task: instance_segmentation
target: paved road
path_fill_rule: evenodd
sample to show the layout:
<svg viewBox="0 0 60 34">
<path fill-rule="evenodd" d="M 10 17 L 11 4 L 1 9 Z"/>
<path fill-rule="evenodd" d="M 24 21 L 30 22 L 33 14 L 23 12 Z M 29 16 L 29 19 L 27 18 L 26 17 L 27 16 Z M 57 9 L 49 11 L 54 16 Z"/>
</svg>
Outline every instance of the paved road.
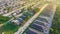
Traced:
<svg viewBox="0 0 60 34">
<path fill-rule="evenodd" d="M 33 6 L 30 8 L 34 9 L 35 7 L 40 8 L 42 7 L 40 6 L 38 7 L 36 6 L 41 4 L 40 1 L 38 2 Z M 15 17 L 17 17 L 23 14 L 20 14 Z M 27 6 L 26 8 L 28 8 Z"/>
<path fill-rule="evenodd" d="M 14 19 L 15 18 L 11 18 L 10 20 L 5 23 L 1 24 L 0 23 L 0 27 L 1 27 L 6 24 L 10 21 Z M 20 14 L 14 17 L 16 17 L 16 18 L 22 15 L 24 13 L 22 13 Z M 28 8 L 26 7 L 34 4 L 30 4 L 21 8 L 20 9 L 24 8 L 24 7 Z M 9 15 L 14 12 L 16 11 L 14 11 L 8 14 L 4 14 L 6 15 L 4 16 Z M 18 8 L 18 10 L 19 10 L 19 9 Z"/>
<path fill-rule="evenodd" d="M 40 10 L 39 12 L 35 14 L 32 18 L 27 21 L 23 26 L 19 28 L 17 32 L 13 33 L 16 34 L 22 34 L 25 30 L 33 21 L 33 19 L 34 21 L 37 17 L 42 11 L 48 4 L 45 4 Z"/>
<path fill-rule="evenodd" d="M 28 7 L 36 3 L 32 3 L 30 4 L 29 4 L 18 9 L 17 10 L 20 10 L 26 7 Z M 16 11 L 16 10 L 15 10 L 11 12 L 3 15 L 4 16 L 8 16 Z"/>
<path fill-rule="evenodd" d="M 45 25 L 48 25 L 46 26 L 46 29 L 44 29 L 44 32 L 45 34 L 49 34 L 49 29 L 51 26 L 52 25 L 53 16 L 54 16 L 56 10 L 56 5 L 50 5 L 46 7 L 45 11 L 43 11 L 44 13 L 42 13 L 40 17 L 46 19 L 48 21 L 48 24 Z M 49 7 L 50 7 L 50 8 Z M 49 8 L 49 9 L 48 9 Z"/>
<path fill-rule="evenodd" d="M 29 4 L 25 6 L 18 9 L 17 10 L 24 9 L 22 8 L 27 8 L 32 5 L 36 3 L 31 3 L 33 4 Z M 5 23 L 1 24 L 0 23 L 0 27 L 1 27 L 9 22 L 15 18 L 11 18 L 10 20 Z M 16 10 L 15 10 L 10 13 L 4 15 L 7 16 L 16 11 Z M 20 14 L 14 17 L 16 17 L 16 18 L 24 14 L 22 13 Z"/>
<path fill-rule="evenodd" d="M 48 29 L 47 27 L 48 31 L 45 33 L 48 34 L 49 34 L 49 30 L 51 26 L 52 24 L 53 17 L 55 13 L 56 9 L 56 5 L 53 5 L 53 9 L 51 9 L 52 13 L 50 20 L 48 20 L 49 22 L 48 27 L 47 25 Z"/>
<path fill-rule="evenodd" d="M 44 11 L 41 12 L 42 14 L 40 14 L 40 16 L 36 19 L 33 22 L 35 25 L 41 26 L 43 28 L 43 32 L 40 33 L 37 33 L 40 32 L 40 31 L 37 32 L 37 31 L 34 31 L 34 29 L 33 28 L 29 27 L 31 31 L 33 30 L 33 32 L 36 32 L 36 33 L 40 34 L 43 33 L 43 34 L 49 34 L 49 29 L 51 26 L 52 25 L 52 19 L 53 19 L 54 14 L 56 10 L 56 6 L 55 5 L 51 5 L 50 4 L 44 9 Z M 41 23 L 43 23 L 42 25 Z M 37 23 L 39 23 L 37 24 Z M 48 15 L 49 15 L 49 16 Z M 40 24 L 39 24 L 40 23 Z M 46 24 L 45 23 L 46 23 Z M 40 24 L 41 24 L 41 25 Z M 44 24 L 44 25 L 43 25 Z M 31 29 L 32 29 L 32 30 Z"/>
<path fill-rule="evenodd" d="M 32 5 L 36 3 L 32 3 L 32 4 L 27 5 L 21 8 L 17 9 L 18 10 L 22 9 L 26 7 L 27 8 Z M 5 23 L 1 24 L 0 23 L 0 27 L 1 27 L 6 24 L 10 21 L 14 19 L 15 18 L 11 18 L 10 20 Z M 7 16 L 16 11 L 17 10 L 12 11 L 11 13 L 5 14 L 5 16 Z M 16 18 L 24 14 L 22 13 L 20 14 L 14 17 L 16 17 Z M 4 15 L 3 15 L 3 16 L 4 16 Z"/>
</svg>

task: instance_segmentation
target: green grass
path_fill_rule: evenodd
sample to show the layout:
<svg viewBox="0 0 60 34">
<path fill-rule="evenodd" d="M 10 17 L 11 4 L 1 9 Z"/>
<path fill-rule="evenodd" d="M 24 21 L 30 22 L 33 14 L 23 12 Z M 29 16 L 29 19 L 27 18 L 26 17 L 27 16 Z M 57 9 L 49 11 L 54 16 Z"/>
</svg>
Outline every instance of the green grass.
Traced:
<svg viewBox="0 0 60 34">
<path fill-rule="evenodd" d="M 0 29 L 0 33 L 2 32 L 6 32 L 4 33 L 8 34 L 6 33 L 11 34 L 18 30 L 19 26 L 16 26 L 10 23 L 7 23 L 7 24 L 1 27 Z"/>
<path fill-rule="evenodd" d="M 0 15 L 0 24 L 5 22 L 9 20 L 11 18 L 5 17 Z"/>
<path fill-rule="evenodd" d="M 20 26 L 17 26 L 9 22 L 10 23 L 8 23 L 5 25 L 1 27 L 0 28 L 0 34 L 3 32 L 6 34 L 12 34 L 17 31 Z M 0 21 L 5 22 L 11 18 L 9 18 L 1 16 L 0 19 Z M 25 15 L 26 13 L 30 15 L 28 16 L 27 17 L 24 21 L 26 21 L 34 15 L 29 14 L 29 12 L 24 12 Z M 37 11 L 38 11 L 38 9 L 34 10 Z"/>
<path fill-rule="evenodd" d="M 58 5 L 56 9 L 56 12 L 53 20 L 52 27 L 50 29 L 50 34 L 60 34 L 60 5 Z"/>
</svg>

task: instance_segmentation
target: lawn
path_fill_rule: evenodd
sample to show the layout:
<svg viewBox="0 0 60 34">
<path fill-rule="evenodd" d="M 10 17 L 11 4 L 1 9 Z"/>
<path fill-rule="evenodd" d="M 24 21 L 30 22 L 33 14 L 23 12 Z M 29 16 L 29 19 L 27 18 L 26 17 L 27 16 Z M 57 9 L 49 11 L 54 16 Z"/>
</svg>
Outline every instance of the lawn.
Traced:
<svg viewBox="0 0 60 34">
<path fill-rule="evenodd" d="M 1 14 L 0 17 L 0 24 L 4 23 L 10 19 L 10 18 L 2 16 Z"/>
<path fill-rule="evenodd" d="M 0 29 L 0 33 L 4 32 L 4 33 L 8 34 L 12 34 L 16 31 L 18 30 L 19 26 L 16 26 L 10 23 L 7 23 L 7 24 L 1 27 Z"/>
<path fill-rule="evenodd" d="M 10 22 L 7 23 L 7 24 L 1 27 L 0 28 L 0 34 L 3 32 L 5 33 L 3 34 L 12 34 L 17 31 L 20 26 L 15 25 Z M 0 18 L 0 22 L 3 22 L 1 23 L 5 22 L 11 18 L 9 18 L 1 16 Z M 26 20 L 27 18 L 27 20 L 32 17 L 32 15 L 28 15 L 30 16 L 27 16 Z M 37 11 L 38 13 L 39 9 L 35 9 L 34 11 L 36 12 Z M 27 13 L 29 14 L 28 11 Z M 25 19 L 24 21 L 26 21 Z M 25 14 L 25 13 L 24 12 L 24 14 Z M 22 25 L 23 25 L 23 24 L 22 23 Z"/>
<path fill-rule="evenodd" d="M 53 21 L 52 26 L 50 29 L 50 34 L 60 34 L 60 5 L 58 5 L 56 9 L 56 13 L 55 13 Z"/>
</svg>

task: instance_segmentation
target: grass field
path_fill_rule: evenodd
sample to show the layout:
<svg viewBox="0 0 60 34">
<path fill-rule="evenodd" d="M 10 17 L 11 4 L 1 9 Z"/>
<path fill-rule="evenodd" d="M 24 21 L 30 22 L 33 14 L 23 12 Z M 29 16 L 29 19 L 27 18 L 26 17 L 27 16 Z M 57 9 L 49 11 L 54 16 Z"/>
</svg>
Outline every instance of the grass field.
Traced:
<svg viewBox="0 0 60 34">
<path fill-rule="evenodd" d="M 50 34 L 60 34 L 60 5 L 58 5 L 56 9 L 56 13 L 55 13 L 53 21 L 52 26 L 50 29 Z"/>
</svg>

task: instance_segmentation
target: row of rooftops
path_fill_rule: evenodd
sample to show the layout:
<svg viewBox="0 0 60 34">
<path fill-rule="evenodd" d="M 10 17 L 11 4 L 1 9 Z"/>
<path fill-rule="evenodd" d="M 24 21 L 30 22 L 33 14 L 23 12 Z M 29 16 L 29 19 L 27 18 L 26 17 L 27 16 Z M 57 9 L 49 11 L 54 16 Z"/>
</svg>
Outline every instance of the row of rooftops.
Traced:
<svg viewBox="0 0 60 34">
<path fill-rule="evenodd" d="M 20 1 L 17 1 L 17 0 L 16 1 L 14 0 L 14 1 L 10 2 L 11 0 L 8 1 L 8 0 L 7 1 L 2 1 L 0 2 L 0 14 L 5 14 L 5 13 L 8 13 L 11 12 L 16 9 L 19 8 L 25 5 L 24 4 L 26 4 L 26 2 L 25 1 L 21 1 L 21 0 Z M 15 2 L 14 1 L 15 1 Z"/>
<path fill-rule="evenodd" d="M 25 32 L 25 34 L 40 34 L 40 33 L 35 32 L 35 31 L 42 32 L 43 33 L 44 32 L 44 29 L 46 32 L 47 30 L 45 30 L 47 28 L 48 25 L 47 24 L 51 24 L 48 22 L 49 19 L 48 19 L 52 15 L 52 12 L 49 10 L 49 12 L 47 11 L 47 13 L 45 12 L 41 14 L 41 16 L 39 16 L 35 21 L 33 21 L 33 23 L 31 24 L 31 26 L 29 26 L 28 31 Z M 28 16 L 33 16 L 34 15 L 34 12 L 33 11 L 27 11 L 24 14 L 15 19 L 14 19 L 11 22 L 17 25 L 20 25 Z M 19 11 L 18 10 L 17 11 L 11 14 L 12 16 L 15 16 L 21 13 L 22 11 Z M 3 9 L 0 10 L 0 15 L 2 13 L 4 14 L 5 12 L 8 12 L 3 10 Z M 31 32 L 31 29 L 33 30 L 34 29 L 35 31 L 33 31 Z M 47 18 L 43 18 L 47 16 Z M 3 11 L 1 12 L 1 11 Z M 30 29 L 30 28 L 32 28 Z M 42 17 L 43 16 L 43 17 Z M 44 33 L 45 34 L 45 33 Z"/>
<path fill-rule="evenodd" d="M 17 24 L 15 25 L 20 25 L 23 21 L 29 17 L 33 16 L 34 15 L 34 11 L 30 11 L 27 10 L 23 11 L 24 12 L 23 15 L 22 15 L 18 18 L 16 19 L 14 19 L 10 22 Z"/>
</svg>

